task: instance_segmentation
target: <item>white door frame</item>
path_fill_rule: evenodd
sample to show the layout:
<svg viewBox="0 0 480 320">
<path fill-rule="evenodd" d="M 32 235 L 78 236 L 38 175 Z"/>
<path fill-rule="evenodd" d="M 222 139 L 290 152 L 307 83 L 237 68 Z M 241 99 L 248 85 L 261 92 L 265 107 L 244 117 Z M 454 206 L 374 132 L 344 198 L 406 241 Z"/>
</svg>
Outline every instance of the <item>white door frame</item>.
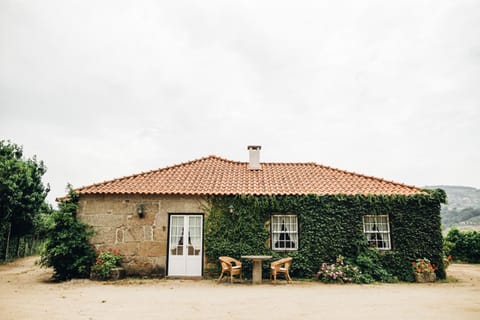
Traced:
<svg viewBox="0 0 480 320">
<path fill-rule="evenodd" d="M 168 237 L 167 248 L 168 252 L 167 273 L 168 276 L 190 277 L 201 277 L 203 273 L 203 214 L 169 213 L 169 220 Z"/>
</svg>

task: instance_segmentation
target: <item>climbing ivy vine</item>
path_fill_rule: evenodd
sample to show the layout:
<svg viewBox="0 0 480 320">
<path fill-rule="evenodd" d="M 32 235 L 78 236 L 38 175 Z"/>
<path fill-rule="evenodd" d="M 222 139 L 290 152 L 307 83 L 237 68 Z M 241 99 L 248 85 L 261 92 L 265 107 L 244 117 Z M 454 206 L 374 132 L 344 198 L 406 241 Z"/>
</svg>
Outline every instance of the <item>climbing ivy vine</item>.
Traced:
<svg viewBox="0 0 480 320">
<path fill-rule="evenodd" d="M 269 196 L 236 195 L 232 196 L 212 196 L 208 199 L 210 207 L 206 221 L 205 238 L 206 253 L 208 261 L 216 261 L 219 256 L 228 255 L 239 259 L 241 255 L 266 254 L 279 258 L 288 255 L 295 259 L 291 270 L 293 276 L 311 278 L 318 270 L 323 261 L 334 261 L 339 254 L 353 261 L 369 249 L 366 237 L 363 232 L 362 216 L 375 214 L 382 215 L 389 214 L 391 238 L 393 249 L 379 254 L 380 266 L 402 281 L 415 281 L 410 262 L 420 257 L 426 257 L 438 266 L 437 274 L 438 278 L 446 278 L 442 257 L 442 240 L 440 214 L 440 204 L 445 202 L 446 194 L 442 189 L 426 190 L 421 194 L 407 196 L 403 195 L 341 195 Z M 299 250 L 283 253 L 270 250 L 270 234 L 269 223 L 271 214 L 297 214 L 299 227 Z M 246 274 L 251 266 L 245 260 Z"/>
</svg>

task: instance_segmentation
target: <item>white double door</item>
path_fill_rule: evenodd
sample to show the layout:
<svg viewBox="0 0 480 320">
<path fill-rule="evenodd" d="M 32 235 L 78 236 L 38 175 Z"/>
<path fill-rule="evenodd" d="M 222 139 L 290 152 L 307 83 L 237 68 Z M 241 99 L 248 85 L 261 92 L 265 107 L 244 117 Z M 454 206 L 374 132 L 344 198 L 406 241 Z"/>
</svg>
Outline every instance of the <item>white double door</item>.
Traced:
<svg viewBox="0 0 480 320">
<path fill-rule="evenodd" d="M 187 215 L 171 214 L 169 224 L 169 244 L 168 267 L 168 276 L 202 276 L 203 238 L 203 215 Z"/>
</svg>

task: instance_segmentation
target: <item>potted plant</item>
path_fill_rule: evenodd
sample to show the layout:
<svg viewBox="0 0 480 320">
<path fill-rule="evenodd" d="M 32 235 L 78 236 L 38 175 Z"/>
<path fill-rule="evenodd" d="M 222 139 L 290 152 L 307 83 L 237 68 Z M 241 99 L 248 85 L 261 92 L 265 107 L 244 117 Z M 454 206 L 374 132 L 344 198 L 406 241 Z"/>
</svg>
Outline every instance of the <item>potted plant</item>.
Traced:
<svg viewBox="0 0 480 320">
<path fill-rule="evenodd" d="M 125 273 L 124 269 L 120 267 L 122 259 L 121 253 L 117 250 L 108 249 L 110 250 L 103 252 L 99 253 L 96 259 L 95 263 L 92 268 L 91 279 L 105 280 L 110 279 L 116 280 L 124 277 Z"/>
<path fill-rule="evenodd" d="M 420 259 L 416 259 L 416 261 L 413 261 L 412 264 L 415 274 L 416 281 L 420 283 L 431 282 L 437 281 L 436 280 L 436 276 L 435 272 L 436 266 L 430 262 L 430 260 L 426 258 L 422 258 Z"/>
</svg>

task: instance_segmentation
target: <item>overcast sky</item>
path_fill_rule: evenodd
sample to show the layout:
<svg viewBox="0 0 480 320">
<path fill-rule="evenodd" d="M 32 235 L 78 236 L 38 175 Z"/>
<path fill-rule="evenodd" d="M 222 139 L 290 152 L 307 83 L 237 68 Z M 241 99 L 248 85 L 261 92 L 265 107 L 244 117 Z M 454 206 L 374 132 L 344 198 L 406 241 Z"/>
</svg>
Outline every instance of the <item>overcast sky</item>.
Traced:
<svg viewBox="0 0 480 320">
<path fill-rule="evenodd" d="M 460 185 L 480 187 L 480 0 L 389 1 L 138 1 L 0 0 L 0 138 L 22 145 L 27 157 L 35 155 L 49 168 L 43 180 L 51 185 L 50 202 L 63 195 L 68 181 L 77 187 L 213 155 L 237 161 L 248 161 L 247 145 L 262 145 L 261 162 L 312 162 L 414 185 Z"/>
</svg>

